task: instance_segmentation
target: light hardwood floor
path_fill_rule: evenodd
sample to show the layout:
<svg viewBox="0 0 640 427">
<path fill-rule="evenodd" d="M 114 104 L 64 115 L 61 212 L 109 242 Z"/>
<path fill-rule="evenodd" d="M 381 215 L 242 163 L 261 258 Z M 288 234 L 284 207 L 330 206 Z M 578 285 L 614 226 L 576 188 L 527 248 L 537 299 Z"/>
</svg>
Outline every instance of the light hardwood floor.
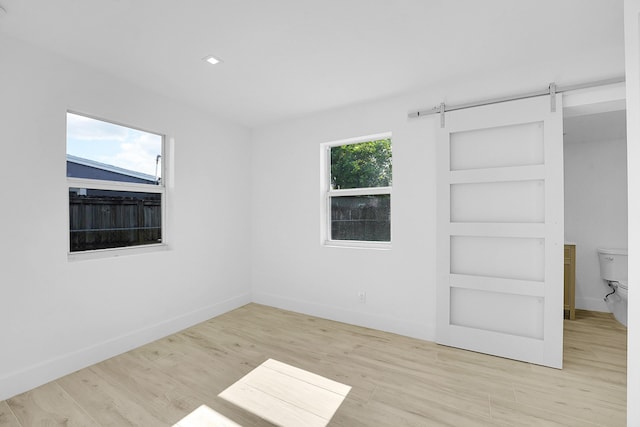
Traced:
<svg viewBox="0 0 640 427">
<path fill-rule="evenodd" d="M 624 426 L 626 409 L 626 330 L 607 314 L 577 311 L 576 320 L 565 320 L 564 370 L 558 370 L 440 346 L 433 343 L 289 312 L 255 304 L 250 304 L 191 328 L 77 372 L 0 403 L 0 426 L 129 426 L 172 426 L 203 403 L 243 427 L 272 425 L 218 397 L 219 393 L 269 358 L 275 359 L 350 386 L 351 390 L 328 425 L 345 427 L 374 426 Z"/>
</svg>

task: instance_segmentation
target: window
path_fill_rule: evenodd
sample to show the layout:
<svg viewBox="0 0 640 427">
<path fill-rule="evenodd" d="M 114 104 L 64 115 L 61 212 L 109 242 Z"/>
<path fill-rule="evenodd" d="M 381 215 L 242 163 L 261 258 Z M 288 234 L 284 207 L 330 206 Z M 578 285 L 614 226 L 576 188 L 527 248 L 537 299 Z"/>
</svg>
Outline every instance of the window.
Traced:
<svg viewBox="0 0 640 427">
<path fill-rule="evenodd" d="M 391 202 L 392 180 L 392 155 L 390 135 L 385 134 L 325 144 L 323 147 L 324 175 L 324 225 L 323 239 L 325 243 L 341 245 L 351 245 L 372 247 L 379 246 L 387 246 L 391 241 Z"/>
<path fill-rule="evenodd" d="M 162 160 L 164 141 L 163 136 L 68 112 L 67 117 L 67 149 L 66 164 L 69 204 L 69 252 L 74 253 L 163 243 L 163 216 L 165 200 L 165 192 L 162 180 L 163 164 Z"/>
</svg>

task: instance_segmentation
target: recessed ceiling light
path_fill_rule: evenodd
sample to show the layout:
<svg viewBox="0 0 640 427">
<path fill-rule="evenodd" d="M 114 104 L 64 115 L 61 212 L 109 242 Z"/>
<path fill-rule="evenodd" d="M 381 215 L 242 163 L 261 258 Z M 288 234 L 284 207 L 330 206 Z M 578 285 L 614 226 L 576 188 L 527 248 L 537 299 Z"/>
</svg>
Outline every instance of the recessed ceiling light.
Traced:
<svg viewBox="0 0 640 427">
<path fill-rule="evenodd" d="M 208 56 L 204 58 L 203 59 L 203 60 L 213 65 L 217 64 L 223 61 L 219 60 L 221 59 L 215 57 L 211 55 Z"/>
</svg>

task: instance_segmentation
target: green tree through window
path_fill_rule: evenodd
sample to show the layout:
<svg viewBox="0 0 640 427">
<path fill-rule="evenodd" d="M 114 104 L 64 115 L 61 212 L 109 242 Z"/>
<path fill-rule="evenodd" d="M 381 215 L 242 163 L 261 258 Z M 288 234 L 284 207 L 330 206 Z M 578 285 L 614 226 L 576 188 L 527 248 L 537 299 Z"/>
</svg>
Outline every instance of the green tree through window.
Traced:
<svg viewBox="0 0 640 427">
<path fill-rule="evenodd" d="M 391 186 L 392 178 L 391 138 L 372 141 L 331 147 L 331 185 L 333 189 L 345 189 L 379 187 L 386 187 Z"/>
</svg>

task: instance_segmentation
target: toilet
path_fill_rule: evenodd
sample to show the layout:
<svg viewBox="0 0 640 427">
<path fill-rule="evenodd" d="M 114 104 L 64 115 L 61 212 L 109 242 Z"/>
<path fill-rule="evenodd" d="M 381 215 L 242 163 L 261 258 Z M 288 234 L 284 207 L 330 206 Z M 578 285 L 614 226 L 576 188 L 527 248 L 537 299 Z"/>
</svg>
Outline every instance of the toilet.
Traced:
<svg viewBox="0 0 640 427">
<path fill-rule="evenodd" d="M 607 282 L 612 292 L 604 298 L 608 307 L 618 321 L 627 327 L 628 282 L 628 254 L 626 249 L 617 249 L 597 248 L 598 252 L 601 278 Z"/>
</svg>

